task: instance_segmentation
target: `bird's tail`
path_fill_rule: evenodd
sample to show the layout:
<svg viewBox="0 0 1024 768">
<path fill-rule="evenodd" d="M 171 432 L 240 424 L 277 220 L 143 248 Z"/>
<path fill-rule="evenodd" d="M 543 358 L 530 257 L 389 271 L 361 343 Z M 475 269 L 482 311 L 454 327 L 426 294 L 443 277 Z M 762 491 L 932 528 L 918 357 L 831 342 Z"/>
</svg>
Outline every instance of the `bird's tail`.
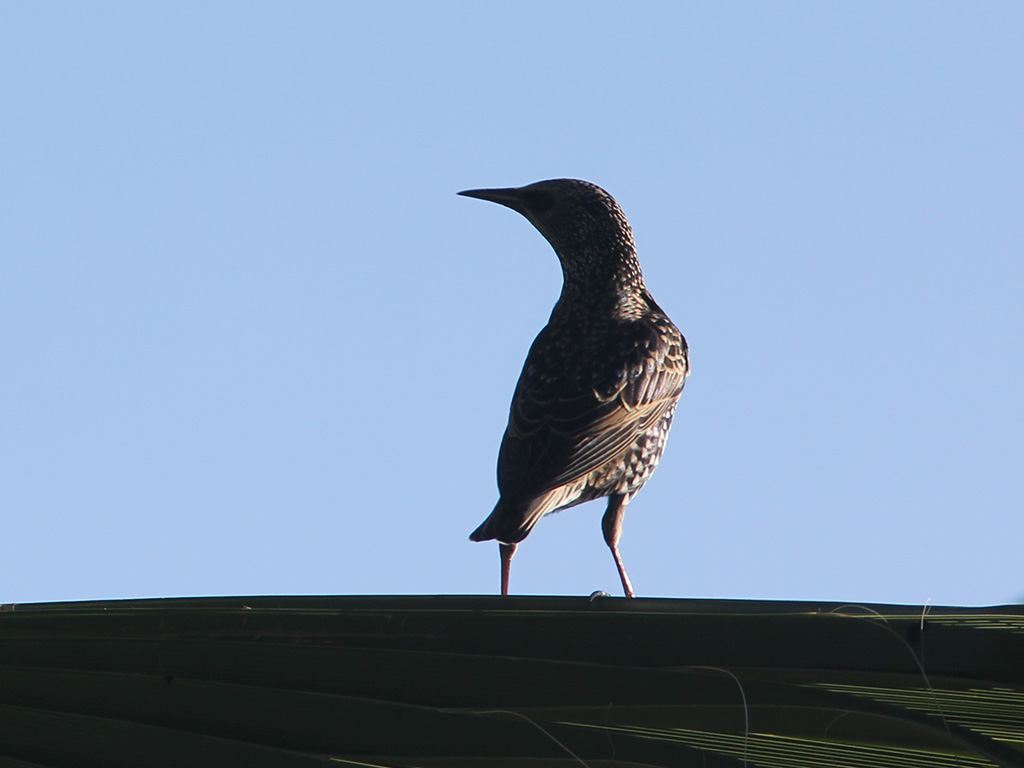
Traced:
<svg viewBox="0 0 1024 768">
<path fill-rule="evenodd" d="M 503 499 L 499 500 L 491 513 L 485 520 L 469 537 L 471 541 L 483 541 L 495 539 L 504 544 L 518 543 L 527 537 L 532 529 L 547 510 L 544 506 L 542 497 L 525 503 L 511 504 Z"/>
</svg>

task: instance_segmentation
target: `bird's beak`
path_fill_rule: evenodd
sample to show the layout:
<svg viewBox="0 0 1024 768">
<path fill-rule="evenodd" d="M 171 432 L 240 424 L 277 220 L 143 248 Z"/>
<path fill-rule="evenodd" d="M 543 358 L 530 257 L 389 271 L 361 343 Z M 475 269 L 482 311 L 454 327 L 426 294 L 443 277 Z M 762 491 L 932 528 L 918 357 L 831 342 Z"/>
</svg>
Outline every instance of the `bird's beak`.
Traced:
<svg viewBox="0 0 1024 768">
<path fill-rule="evenodd" d="M 496 189 L 483 189 L 467 190 L 459 192 L 459 195 L 476 198 L 493 202 L 509 207 L 518 212 L 523 213 L 523 200 L 520 188 L 498 188 Z"/>
</svg>

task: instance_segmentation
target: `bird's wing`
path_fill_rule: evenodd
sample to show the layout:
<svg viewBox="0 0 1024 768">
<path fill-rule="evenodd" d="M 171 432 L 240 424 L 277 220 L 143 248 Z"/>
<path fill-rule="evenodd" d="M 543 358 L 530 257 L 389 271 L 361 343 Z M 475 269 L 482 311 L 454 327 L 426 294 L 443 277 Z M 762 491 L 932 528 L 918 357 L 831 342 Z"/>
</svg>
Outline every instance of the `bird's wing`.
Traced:
<svg viewBox="0 0 1024 768">
<path fill-rule="evenodd" d="M 622 453 L 676 403 L 689 370 L 686 343 L 671 323 L 646 320 L 632 324 L 597 356 L 588 376 L 574 376 L 565 367 L 565 353 L 544 330 L 533 344 L 514 396 L 508 425 L 499 456 L 498 477 L 501 494 L 519 498 L 529 498 L 580 479 Z"/>
</svg>

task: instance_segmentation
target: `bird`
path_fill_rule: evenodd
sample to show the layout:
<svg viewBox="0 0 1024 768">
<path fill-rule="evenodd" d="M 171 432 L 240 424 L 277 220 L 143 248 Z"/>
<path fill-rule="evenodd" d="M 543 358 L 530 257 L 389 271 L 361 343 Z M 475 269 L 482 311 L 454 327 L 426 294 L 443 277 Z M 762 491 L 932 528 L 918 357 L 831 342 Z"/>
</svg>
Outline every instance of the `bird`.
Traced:
<svg viewBox="0 0 1024 768">
<path fill-rule="evenodd" d="M 517 548 L 543 516 L 598 498 L 609 499 L 601 522 L 604 539 L 611 552 L 626 596 L 635 594 L 618 548 L 626 506 L 652 475 L 661 458 L 679 398 L 690 370 L 688 343 L 645 286 L 630 225 L 615 199 L 600 186 L 578 179 L 550 179 L 520 187 L 465 190 L 457 194 L 501 204 L 523 215 L 548 241 L 559 260 L 563 275 L 562 290 L 548 321 L 531 346 L 515 389 L 497 461 L 499 500 L 485 521 L 469 536 L 472 541 L 498 540 L 501 563 L 501 595 L 508 595 L 510 564 Z"/>
</svg>

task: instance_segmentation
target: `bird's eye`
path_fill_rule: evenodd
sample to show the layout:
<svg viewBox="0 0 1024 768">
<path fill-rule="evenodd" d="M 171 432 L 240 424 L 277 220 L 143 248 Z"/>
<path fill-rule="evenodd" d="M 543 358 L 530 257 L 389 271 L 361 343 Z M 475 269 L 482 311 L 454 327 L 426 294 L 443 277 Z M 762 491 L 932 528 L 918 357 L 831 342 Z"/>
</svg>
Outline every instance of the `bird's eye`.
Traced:
<svg viewBox="0 0 1024 768">
<path fill-rule="evenodd" d="M 530 211 L 535 214 L 543 214 L 549 210 L 554 206 L 554 196 L 547 192 L 538 190 L 532 190 L 524 194 L 524 198 Z"/>
</svg>

